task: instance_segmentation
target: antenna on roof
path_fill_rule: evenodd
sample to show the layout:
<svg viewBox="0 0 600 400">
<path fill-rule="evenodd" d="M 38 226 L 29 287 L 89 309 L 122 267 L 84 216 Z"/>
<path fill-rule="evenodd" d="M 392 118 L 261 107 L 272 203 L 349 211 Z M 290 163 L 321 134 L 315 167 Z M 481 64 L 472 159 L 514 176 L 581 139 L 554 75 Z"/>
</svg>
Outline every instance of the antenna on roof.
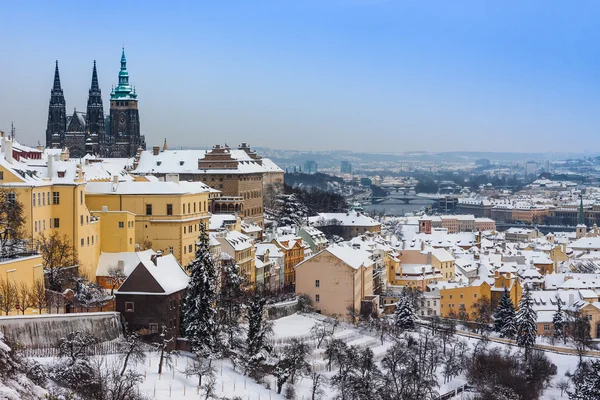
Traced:
<svg viewBox="0 0 600 400">
<path fill-rule="evenodd" d="M 15 139 L 16 131 L 15 127 L 14 126 L 13 121 L 11 121 L 11 135 L 10 135 L 13 141 Z"/>
</svg>

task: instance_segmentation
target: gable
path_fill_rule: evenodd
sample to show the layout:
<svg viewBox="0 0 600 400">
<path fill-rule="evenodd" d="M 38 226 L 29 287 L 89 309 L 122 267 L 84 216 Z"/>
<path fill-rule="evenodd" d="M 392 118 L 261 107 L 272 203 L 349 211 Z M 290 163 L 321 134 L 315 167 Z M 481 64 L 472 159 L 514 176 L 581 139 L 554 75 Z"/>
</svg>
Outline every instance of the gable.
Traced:
<svg viewBox="0 0 600 400">
<path fill-rule="evenodd" d="M 124 293 L 128 292 L 157 293 L 165 293 L 164 289 L 160 285 L 155 279 L 147 270 L 141 261 L 128 277 L 119 289 L 117 293 L 121 292 Z"/>
</svg>

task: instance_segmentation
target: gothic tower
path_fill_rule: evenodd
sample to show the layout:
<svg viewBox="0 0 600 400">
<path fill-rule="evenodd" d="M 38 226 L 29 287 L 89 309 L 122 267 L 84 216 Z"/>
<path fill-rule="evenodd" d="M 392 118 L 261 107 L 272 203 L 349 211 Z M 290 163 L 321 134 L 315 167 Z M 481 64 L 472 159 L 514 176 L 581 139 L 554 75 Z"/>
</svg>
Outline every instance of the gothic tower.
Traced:
<svg viewBox="0 0 600 400">
<path fill-rule="evenodd" d="M 94 153 L 99 153 L 100 147 L 104 142 L 105 133 L 103 104 L 101 95 L 101 91 L 98 82 L 96 66 L 96 61 L 94 61 L 91 86 L 89 90 L 89 94 L 87 103 L 86 120 L 87 135 L 86 140 L 86 152 L 88 152 L 89 143 L 93 144 L 91 148 Z"/>
<path fill-rule="evenodd" d="M 51 91 L 49 106 L 46 135 L 46 147 L 60 147 L 65 135 L 67 119 L 66 116 L 66 103 L 60 81 L 58 61 L 56 61 L 53 87 Z"/>
<path fill-rule="evenodd" d="M 118 86 L 114 88 L 111 93 L 110 104 L 110 157 L 134 157 L 139 146 L 145 148 L 144 136 L 140 136 L 140 130 L 137 95 L 134 88 L 133 90 L 129 83 L 129 77 L 127 69 L 127 63 L 123 47 L 121 62 L 121 68 L 119 73 Z"/>
</svg>

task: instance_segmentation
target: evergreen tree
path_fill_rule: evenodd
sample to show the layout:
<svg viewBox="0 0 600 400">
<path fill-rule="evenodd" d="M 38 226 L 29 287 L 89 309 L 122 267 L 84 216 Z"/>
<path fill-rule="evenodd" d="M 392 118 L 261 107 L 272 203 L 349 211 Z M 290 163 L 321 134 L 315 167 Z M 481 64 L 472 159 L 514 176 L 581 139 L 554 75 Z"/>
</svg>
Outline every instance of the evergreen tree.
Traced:
<svg viewBox="0 0 600 400">
<path fill-rule="evenodd" d="M 308 215 L 308 209 L 296 195 L 297 194 L 279 194 L 275 200 L 276 214 L 276 219 L 279 226 L 301 226 L 305 221 Z"/>
<path fill-rule="evenodd" d="M 595 400 L 599 398 L 600 388 L 600 361 L 595 360 L 593 361 L 580 363 L 572 378 L 573 386 L 574 391 L 568 391 L 569 400 Z"/>
<path fill-rule="evenodd" d="M 562 341 L 566 343 L 565 321 L 564 317 L 564 313 L 562 309 L 562 303 L 559 296 L 557 294 L 557 309 L 553 317 L 553 331 L 554 329 L 553 335 L 555 339 L 564 340 Z"/>
<path fill-rule="evenodd" d="M 219 330 L 223 332 L 227 338 L 229 349 L 236 348 L 242 343 L 238 343 L 241 330 L 239 323 L 244 307 L 244 278 L 240 275 L 240 270 L 234 259 L 228 259 L 223 261 L 221 276 L 221 283 L 217 302 Z"/>
<path fill-rule="evenodd" d="M 525 349 L 525 358 L 528 358 L 530 348 L 535 344 L 537 332 L 537 314 L 533 307 L 533 300 L 529 288 L 526 286 L 519 305 L 519 310 L 516 316 L 517 340 L 516 338 L 517 345 Z"/>
<path fill-rule="evenodd" d="M 216 313 L 215 304 L 217 297 L 217 273 L 209 246 L 209 237 L 204 223 L 201 223 L 199 240 L 196 244 L 196 252 L 195 257 L 186 268 L 190 275 L 190 279 L 186 292 L 182 311 L 185 336 L 189 339 L 192 351 L 199 357 L 207 357 L 219 349 L 216 325 Z"/>
<path fill-rule="evenodd" d="M 516 332 L 516 327 L 515 322 L 516 314 L 515 307 L 510 297 L 508 290 L 505 288 L 504 292 L 494 313 L 494 331 L 500 333 L 500 337 L 506 337 L 511 338 L 515 336 Z"/>
<path fill-rule="evenodd" d="M 397 304 L 396 309 L 394 315 L 394 320 L 395 328 L 399 331 L 401 331 L 414 328 L 415 322 L 416 317 L 411 303 L 407 296 L 402 296 Z"/>
<path fill-rule="evenodd" d="M 267 340 L 272 331 L 271 325 L 264 318 L 264 307 L 267 301 L 258 295 L 254 295 L 249 301 L 247 307 L 247 313 L 246 317 L 248 321 L 248 329 L 246 343 L 245 365 L 246 373 L 250 373 L 252 377 L 258 378 L 262 373 L 262 366 L 267 357 L 270 350 L 268 346 Z"/>
</svg>

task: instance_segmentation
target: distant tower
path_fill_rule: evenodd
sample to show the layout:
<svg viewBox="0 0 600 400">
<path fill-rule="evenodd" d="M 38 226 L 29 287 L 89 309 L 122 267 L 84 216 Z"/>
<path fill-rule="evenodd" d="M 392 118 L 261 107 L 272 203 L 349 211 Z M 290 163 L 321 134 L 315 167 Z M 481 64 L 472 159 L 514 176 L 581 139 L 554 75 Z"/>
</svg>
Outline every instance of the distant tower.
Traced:
<svg viewBox="0 0 600 400">
<path fill-rule="evenodd" d="M 61 147 L 66 129 L 67 120 L 66 113 L 66 103 L 60 81 L 58 62 L 57 60 L 55 66 L 54 82 L 50 97 L 46 135 L 46 147 Z"/>
<path fill-rule="evenodd" d="M 134 157 L 139 146 L 145 148 L 144 137 L 140 135 L 140 130 L 137 95 L 135 91 L 129 84 L 129 77 L 127 69 L 127 61 L 123 48 L 121 60 L 121 65 L 118 84 L 111 92 L 110 105 L 110 152 L 110 157 Z"/>
<path fill-rule="evenodd" d="M 583 237 L 586 236 L 587 232 L 587 228 L 585 224 L 583 201 L 583 196 L 584 195 L 580 194 L 580 202 L 578 214 L 578 224 L 576 228 L 576 238 L 578 239 Z"/>
<path fill-rule="evenodd" d="M 87 154 L 89 151 L 91 142 L 91 149 L 93 153 L 100 153 L 100 146 L 105 143 L 105 133 L 103 104 L 101 94 L 101 90 L 99 86 L 98 81 L 96 65 L 96 61 L 94 60 L 91 86 L 89 90 L 89 94 L 87 104 L 86 121 L 86 125 L 88 133 L 85 145 Z"/>
</svg>

